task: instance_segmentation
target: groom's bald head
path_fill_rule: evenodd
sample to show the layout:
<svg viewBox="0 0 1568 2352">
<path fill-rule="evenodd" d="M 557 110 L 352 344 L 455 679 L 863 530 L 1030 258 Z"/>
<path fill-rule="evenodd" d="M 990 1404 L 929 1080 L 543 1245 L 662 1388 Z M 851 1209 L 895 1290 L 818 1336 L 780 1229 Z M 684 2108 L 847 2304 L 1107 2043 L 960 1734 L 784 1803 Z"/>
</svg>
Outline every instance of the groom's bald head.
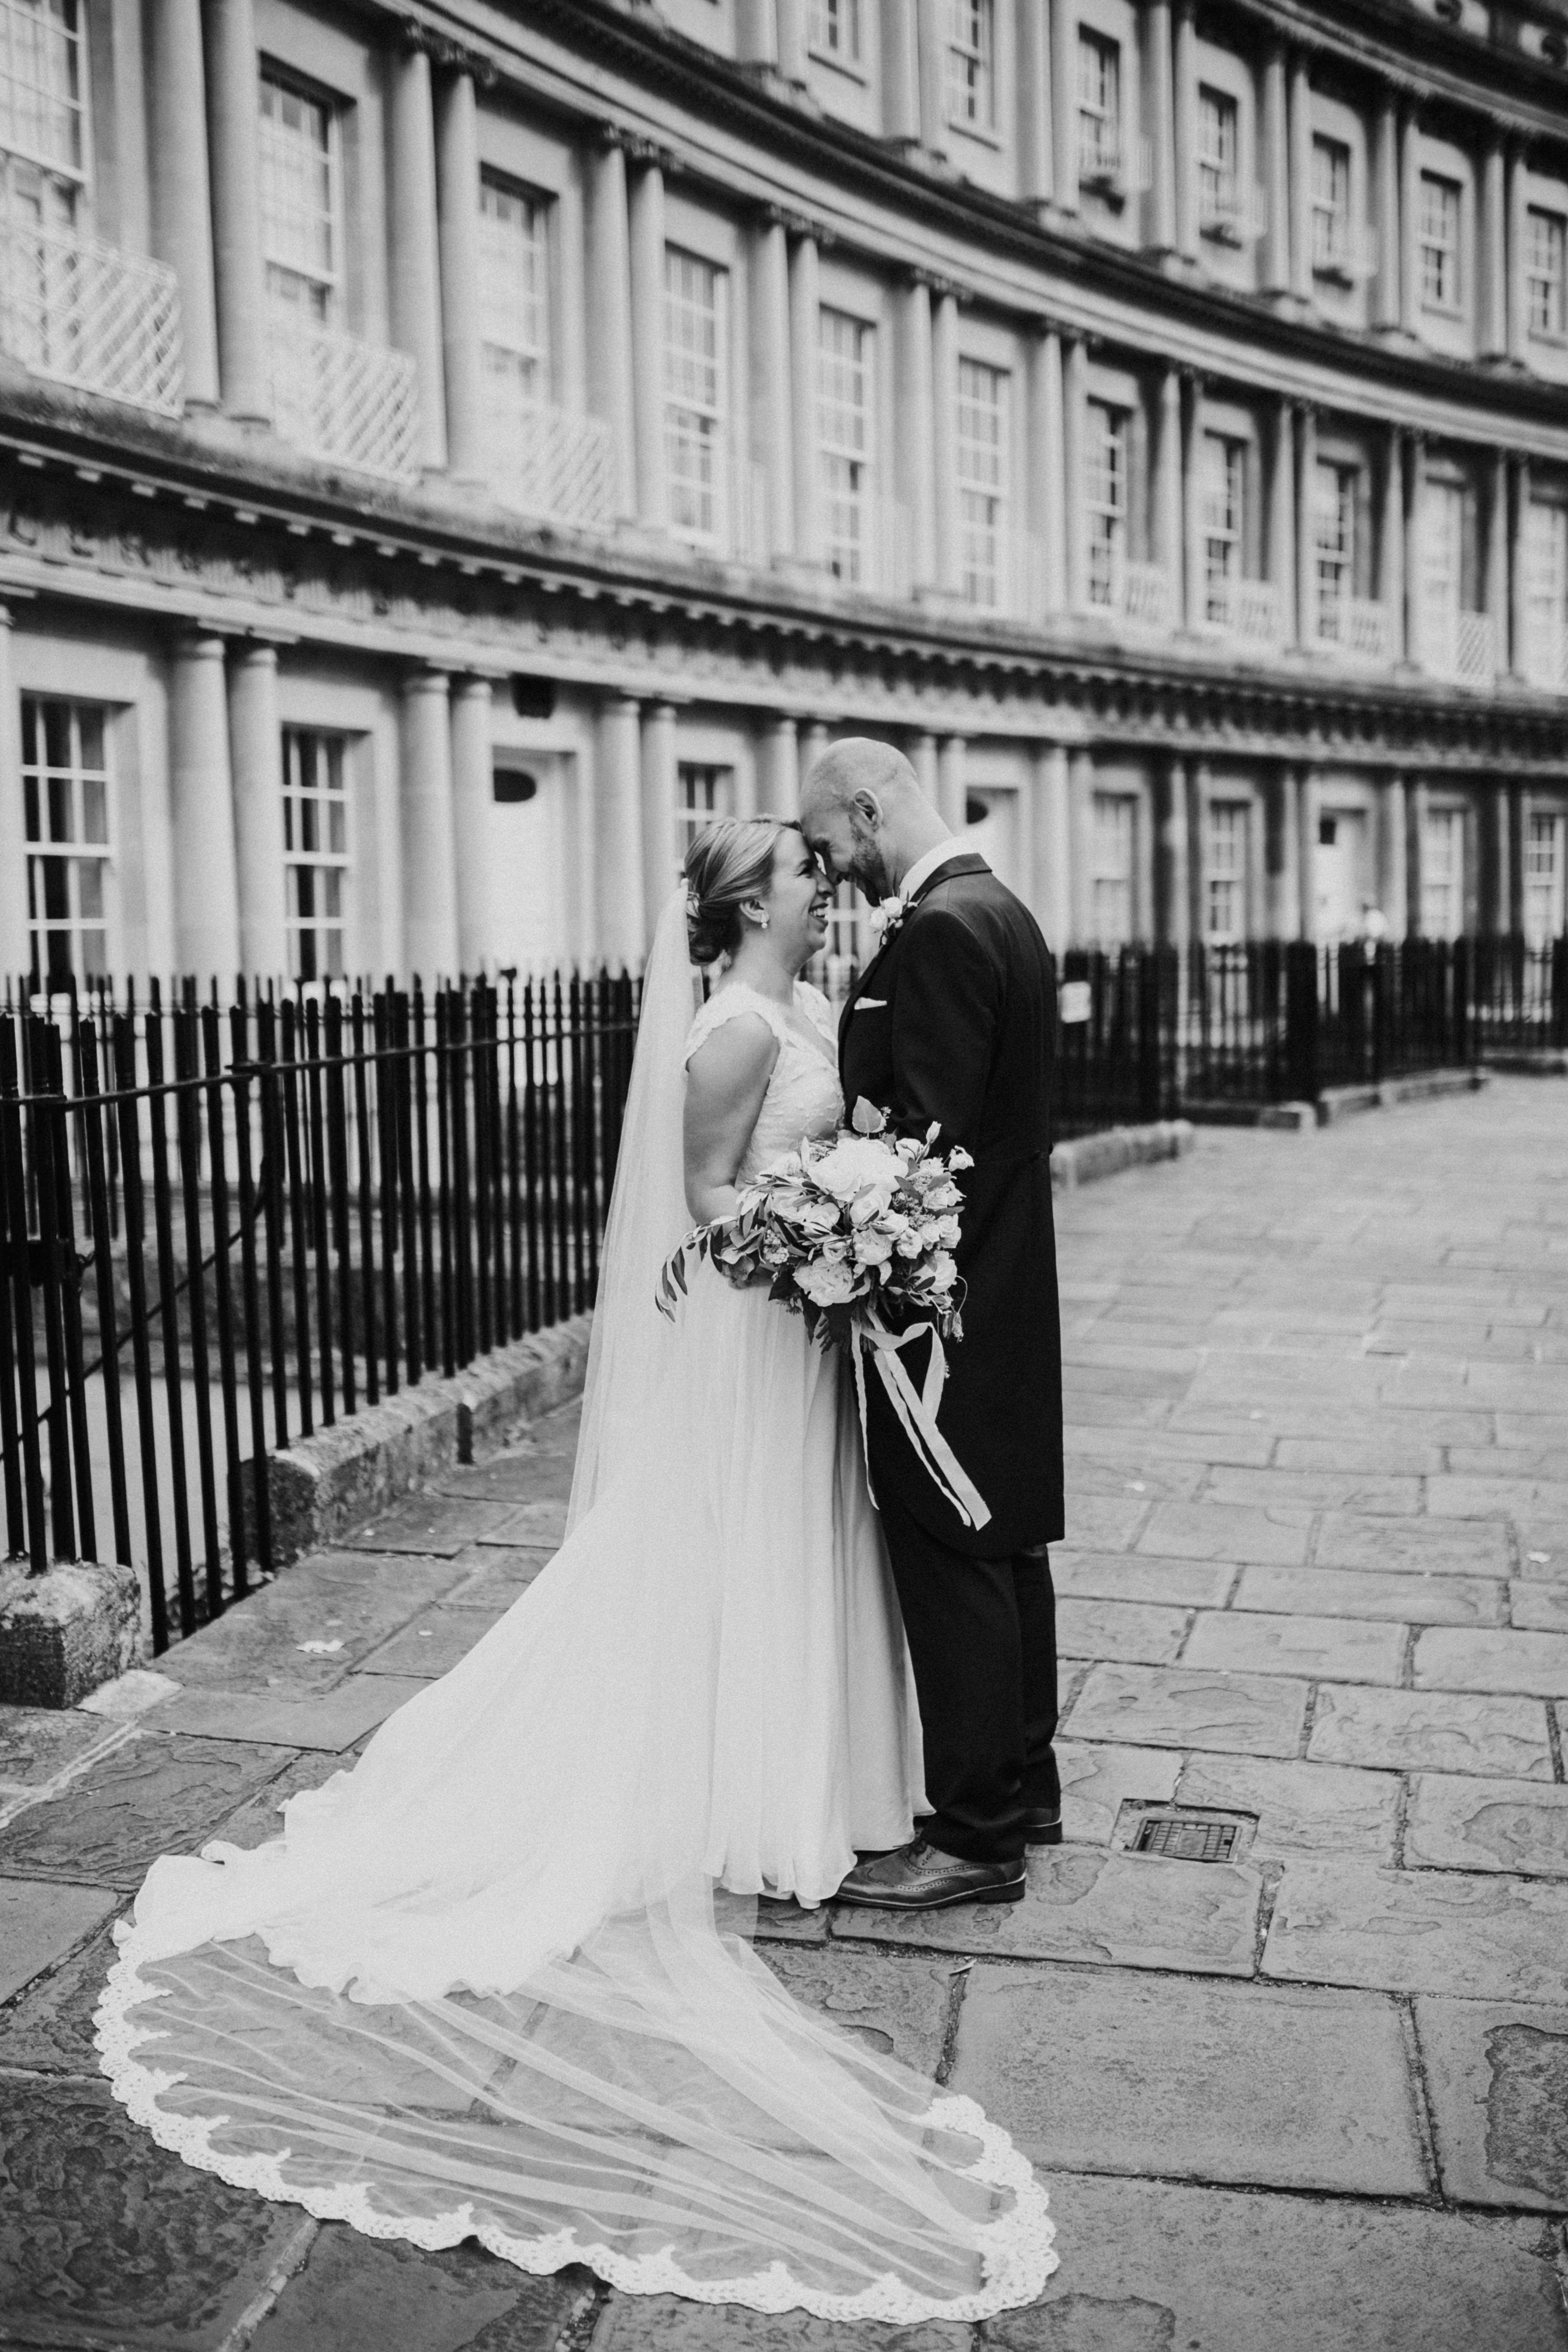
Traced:
<svg viewBox="0 0 1568 2352">
<path fill-rule="evenodd" d="M 845 738 L 813 765 L 802 787 L 801 829 L 834 880 L 854 880 L 868 896 L 877 901 L 893 894 L 902 875 L 917 857 L 947 835 L 948 829 L 924 795 L 911 763 L 896 746 L 869 738 Z"/>
</svg>

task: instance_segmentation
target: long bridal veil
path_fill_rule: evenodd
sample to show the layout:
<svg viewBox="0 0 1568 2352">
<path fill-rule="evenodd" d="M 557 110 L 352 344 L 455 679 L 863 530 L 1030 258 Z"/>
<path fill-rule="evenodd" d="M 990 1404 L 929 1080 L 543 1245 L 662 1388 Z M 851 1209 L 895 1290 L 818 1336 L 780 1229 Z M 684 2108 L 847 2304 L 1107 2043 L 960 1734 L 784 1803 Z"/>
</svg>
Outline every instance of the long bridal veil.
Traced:
<svg viewBox="0 0 1568 2352">
<path fill-rule="evenodd" d="M 715 1640 L 712 1499 L 752 1473 L 706 1458 L 701 1337 L 672 1333 L 651 1306 L 658 1261 L 681 1231 L 680 1051 L 693 1001 L 679 898 L 658 927 L 615 1197 L 571 1531 L 556 1559 L 460 1664 L 386 1722 L 353 1770 L 288 1801 L 281 1836 L 250 1852 L 224 1843 L 155 1864 L 140 1894 L 98 2012 L 98 2045 L 117 2095 L 161 2144 L 226 2179 L 374 2234 L 435 2248 L 471 2237 L 529 2272 L 583 2262 L 619 2288 L 849 2319 L 976 2319 L 1036 2297 L 1055 2264 L 1045 2198 L 1026 2163 L 981 2112 L 795 2002 L 750 1945 L 750 1906 L 714 1891 L 706 1852 Z"/>
</svg>

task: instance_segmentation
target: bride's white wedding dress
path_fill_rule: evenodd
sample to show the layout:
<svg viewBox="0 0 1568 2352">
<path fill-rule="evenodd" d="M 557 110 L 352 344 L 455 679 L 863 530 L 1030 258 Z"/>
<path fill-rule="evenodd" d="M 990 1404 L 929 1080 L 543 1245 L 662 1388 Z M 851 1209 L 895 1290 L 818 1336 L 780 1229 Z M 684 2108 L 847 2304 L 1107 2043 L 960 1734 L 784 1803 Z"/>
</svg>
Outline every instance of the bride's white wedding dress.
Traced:
<svg viewBox="0 0 1568 2352">
<path fill-rule="evenodd" d="M 742 1173 L 837 1122 L 841 1106 L 826 1004 L 803 987 L 793 1015 L 731 984 L 691 1020 L 691 982 L 677 900 L 650 961 L 567 1539 L 553 1561 L 459 1665 L 387 1721 L 353 1770 L 289 1801 L 277 1841 L 157 1862 L 143 1885 L 99 2011 L 99 2048 L 117 2095 L 163 2146 L 224 2178 L 374 2233 L 437 2247 L 470 2236 L 529 2271 L 584 2262 L 619 2287 L 843 2317 L 979 2317 L 1036 2296 L 1055 2263 L 1044 2198 L 1026 2164 L 981 2114 L 797 2006 L 749 1946 L 750 1895 L 826 1898 L 863 1849 L 902 1843 L 919 1789 L 919 1738 L 900 1628 L 866 1484 L 848 1384 L 794 1316 L 702 1269 L 673 1328 L 652 1311 L 658 1263 L 680 1233 L 679 1109 L 685 1058 L 720 1021 L 754 1012 L 774 1029 L 780 1051 Z"/>
</svg>

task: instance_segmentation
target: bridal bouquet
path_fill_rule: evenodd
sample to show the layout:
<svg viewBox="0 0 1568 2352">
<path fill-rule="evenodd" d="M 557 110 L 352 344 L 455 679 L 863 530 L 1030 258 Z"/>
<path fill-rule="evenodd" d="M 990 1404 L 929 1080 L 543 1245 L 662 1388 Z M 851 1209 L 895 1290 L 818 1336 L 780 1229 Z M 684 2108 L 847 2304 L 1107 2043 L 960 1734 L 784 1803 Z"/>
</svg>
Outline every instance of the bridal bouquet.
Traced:
<svg viewBox="0 0 1568 2352">
<path fill-rule="evenodd" d="M 689 1234 L 662 1268 L 657 1304 L 673 1320 L 690 1262 L 707 1263 L 737 1287 L 767 1282 L 770 1298 L 802 1317 L 814 1339 L 850 1354 L 865 1426 L 865 1360 L 869 1357 L 916 1451 L 965 1522 L 981 1527 L 991 1516 L 935 1425 L 947 1369 L 942 1341 L 962 1339 L 962 1286 L 952 1253 L 958 1242 L 963 1195 L 953 1178 L 973 1163 L 963 1149 L 934 1151 L 935 1125 L 923 1139 L 891 1135 L 884 1114 L 861 1097 L 848 1125 L 820 1143 L 805 1139 L 742 1188 L 736 1213 Z M 931 1342 L 927 1375 L 918 1392 L 900 1358 L 900 1350 L 927 1335 Z"/>
</svg>

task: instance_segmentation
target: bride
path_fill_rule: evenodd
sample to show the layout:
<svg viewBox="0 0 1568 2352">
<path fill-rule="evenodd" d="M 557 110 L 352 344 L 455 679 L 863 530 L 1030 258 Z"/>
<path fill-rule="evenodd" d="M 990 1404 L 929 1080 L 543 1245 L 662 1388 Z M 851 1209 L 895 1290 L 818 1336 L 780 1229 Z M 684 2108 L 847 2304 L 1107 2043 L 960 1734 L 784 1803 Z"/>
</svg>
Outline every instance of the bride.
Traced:
<svg viewBox="0 0 1568 2352">
<path fill-rule="evenodd" d="M 227 2180 L 379 2235 L 437 2248 L 469 2237 L 532 2273 L 584 2262 L 617 2288 L 844 2318 L 977 2319 L 1037 2297 L 1055 2263 L 1045 2198 L 1025 2161 L 981 2113 L 796 2005 L 750 1946 L 755 1898 L 828 1899 L 862 1851 L 905 1843 L 921 1794 L 919 1723 L 847 1379 L 784 1308 L 701 1267 L 675 1326 L 655 1310 L 658 1268 L 691 1220 L 721 1216 L 768 1158 L 833 1129 L 843 1112 L 828 1005 L 797 976 L 825 938 L 827 886 L 795 827 L 762 818 L 713 824 L 694 844 L 651 954 L 605 1256 L 566 1541 L 552 1562 L 459 1665 L 387 1721 L 353 1769 L 289 1801 L 273 1843 L 158 1860 L 142 1889 L 98 2012 L 99 2048 L 117 2095 L 163 2146 Z M 729 963 L 696 1017 L 692 957 Z"/>
</svg>

